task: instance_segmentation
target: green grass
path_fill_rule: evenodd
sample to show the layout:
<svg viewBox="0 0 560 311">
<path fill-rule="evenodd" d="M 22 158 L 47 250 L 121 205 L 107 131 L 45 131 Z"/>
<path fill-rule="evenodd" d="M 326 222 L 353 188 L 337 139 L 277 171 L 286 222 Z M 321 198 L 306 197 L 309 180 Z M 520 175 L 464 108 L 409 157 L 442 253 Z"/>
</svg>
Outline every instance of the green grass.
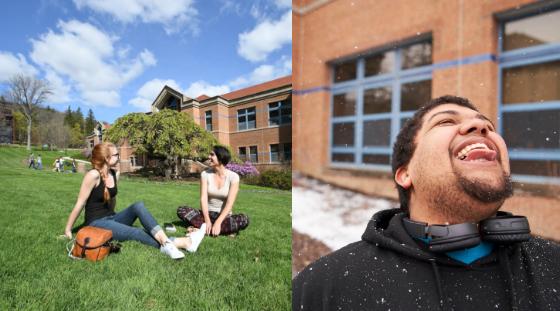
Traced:
<svg viewBox="0 0 560 311">
<path fill-rule="evenodd" d="M 188 254 L 182 261 L 173 261 L 155 249 L 135 242 L 124 242 L 121 252 L 97 263 L 71 260 L 66 255 L 66 241 L 56 238 L 62 233 L 69 213 L 75 202 L 83 174 L 57 174 L 48 169 L 60 152 L 41 151 L 47 170 L 39 171 L 25 168 L 25 159 L 28 153 L 21 147 L 0 147 L 0 233 L 2 237 L 0 247 L 0 310 L 83 310 L 87 309 L 192 310 L 289 310 L 291 293 L 291 192 L 242 185 L 233 211 L 250 215 L 250 226 L 236 237 L 205 238 L 196 254 Z M 122 210 L 135 201 L 142 200 L 160 223 L 177 221 L 176 207 L 185 204 L 198 207 L 199 187 L 197 183 L 165 183 L 123 178 L 119 183 L 117 210 Z M 185 228 L 176 224 L 179 231 L 172 236 L 184 236 Z M 75 226 L 84 220 L 82 213 Z"/>
</svg>

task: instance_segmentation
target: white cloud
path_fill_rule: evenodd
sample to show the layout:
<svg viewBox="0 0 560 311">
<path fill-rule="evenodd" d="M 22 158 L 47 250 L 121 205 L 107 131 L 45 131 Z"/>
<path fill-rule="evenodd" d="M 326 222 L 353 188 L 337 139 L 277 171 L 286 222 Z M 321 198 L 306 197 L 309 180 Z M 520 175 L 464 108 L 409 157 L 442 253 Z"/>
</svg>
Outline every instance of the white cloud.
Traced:
<svg viewBox="0 0 560 311">
<path fill-rule="evenodd" d="M 120 105 L 119 91 L 121 87 L 141 74 L 147 67 L 155 65 L 156 59 L 150 51 L 144 50 L 129 62 L 119 58 L 129 53 L 127 48 L 115 48 L 114 46 L 120 38 L 108 35 L 90 24 L 72 20 L 67 22 L 60 21 L 57 25 L 59 32 L 54 32 L 50 30 L 36 39 L 31 40 L 32 46 L 31 59 L 47 72 L 51 72 L 60 78 L 67 79 L 77 91 L 81 93 L 81 98 L 88 104 L 114 107 Z"/>
<path fill-rule="evenodd" d="M 36 69 L 31 65 L 27 61 L 24 55 L 18 53 L 17 56 L 9 52 L 0 51 L 0 82 L 4 82 L 9 80 L 12 77 L 17 74 L 21 74 L 25 75 L 34 76 L 38 73 Z"/>
<path fill-rule="evenodd" d="M 173 80 L 152 79 L 144 84 L 137 92 L 136 97 L 130 100 L 129 103 L 136 107 L 140 108 L 140 110 L 146 112 L 151 110 L 151 105 L 157 96 L 161 91 L 165 85 L 167 85 L 172 88 L 178 91 L 182 91 L 181 90 L 177 82 Z"/>
<path fill-rule="evenodd" d="M 254 62 L 264 61 L 270 53 L 281 48 L 285 44 L 290 44 L 292 37 L 292 18 L 291 11 L 287 11 L 278 21 L 273 21 L 265 20 L 260 23 L 252 30 L 248 32 L 241 33 L 238 38 L 238 54 L 249 61 Z"/>
<path fill-rule="evenodd" d="M 161 23 L 167 34 L 175 33 L 186 27 L 194 34 L 199 33 L 198 20 L 198 11 L 194 6 L 194 0 L 91 0 L 74 0 L 75 5 L 80 9 L 87 7 L 94 11 L 111 15 L 117 20 L 124 23 L 131 23 L 137 20 L 147 23 Z"/>
<path fill-rule="evenodd" d="M 191 84 L 184 92 L 188 97 L 195 98 L 203 94 L 211 97 L 214 96 L 224 94 L 230 92 L 230 86 L 226 85 L 213 85 L 201 80 L 200 80 Z"/>
<path fill-rule="evenodd" d="M 47 80 L 52 91 L 52 93 L 47 100 L 52 103 L 66 103 L 70 101 L 70 95 L 71 87 L 69 83 L 68 83 L 62 78 L 54 72 L 50 70 L 46 72 L 45 79 Z"/>
<path fill-rule="evenodd" d="M 256 68 L 249 74 L 240 76 L 233 80 L 228 83 L 234 89 L 238 88 L 252 85 L 269 81 L 281 77 L 286 76 L 291 74 L 291 59 L 286 56 L 282 56 L 276 63 L 272 64 L 265 64 L 261 65 Z"/>
<path fill-rule="evenodd" d="M 279 8 L 291 8 L 292 6 L 292 0 L 274 0 L 275 5 Z"/>
</svg>

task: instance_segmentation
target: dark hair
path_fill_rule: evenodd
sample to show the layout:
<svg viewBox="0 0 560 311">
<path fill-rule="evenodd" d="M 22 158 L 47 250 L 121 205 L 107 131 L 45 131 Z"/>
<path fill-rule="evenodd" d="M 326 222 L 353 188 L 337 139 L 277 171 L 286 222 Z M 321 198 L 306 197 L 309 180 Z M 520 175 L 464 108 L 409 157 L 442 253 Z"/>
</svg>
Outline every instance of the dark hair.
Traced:
<svg viewBox="0 0 560 311">
<path fill-rule="evenodd" d="M 213 150 L 219 162 L 224 166 L 228 164 L 231 158 L 231 155 L 229 151 L 226 147 L 219 145 L 217 145 L 213 147 Z"/>
<path fill-rule="evenodd" d="M 393 146 L 392 163 L 392 171 L 394 176 L 398 168 L 408 165 L 415 151 L 415 138 L 418 132 L 421 128 L 423 124 L 423 117 L 430 111 L 436 107 L 445 104 L 453 104 L 471 109 L 478 112 L 479 111 L 468 99 L 450 95 L 446 95 L 431 100 L 430 102 L 416 111 L 412 118 L 407 121 L 401 129 Z M 400 206 L 403 211 L 408 212 L 410 196 L 410 189 L 406 189 L 397 184 L 397 188 L 400 202 Z"/>
</svg>

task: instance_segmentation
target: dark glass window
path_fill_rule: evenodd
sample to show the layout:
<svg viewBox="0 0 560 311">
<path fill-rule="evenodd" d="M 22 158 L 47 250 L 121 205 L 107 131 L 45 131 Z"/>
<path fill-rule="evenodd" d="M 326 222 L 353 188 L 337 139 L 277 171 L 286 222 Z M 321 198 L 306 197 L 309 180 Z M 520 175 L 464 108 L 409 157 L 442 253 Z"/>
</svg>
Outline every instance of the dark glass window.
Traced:
<svg viewBox="0 0 560 311">
<path fill-rule="evenodd" d="M 556 43 L 560 42 L 560 19 L 560 10 L 550 12 L 518 20 L 507 22 L 504 25 L 504 31 L 503 50 L 506 51 L 551 43 Z"/>
<path fill-rule="evenodd" d="M 532 102 L 537 103 L 545 101 L 560 100 L 560 61 L 552 61 L 554 62 L 541 63 L 537 64 L 503 69 L 502 83 L 503 93 L 503 104 L 530 103 Z"/>
<path fill-rule="evenodd" d="M 379 88 L 369 89 L 364 91 L 363 114 L 370 114 L 391 112 L 391 103 L 392 99 L 391 94 L 391 87 L 383 87 Z"/>
<path fill-rule="evenodd" d="M 354 161 L 354 154 L 346 153 L 333 153 L 332 156 L 332 162 L 346 162 L 353 163 Z"/>
<path fill-rule="evenodd" d="M 427 104 L 431 100 L 432 80 L 425 80 L 416 82 L 406 83 L 401 86 L 401 111 L 414 111 Z"/>
<path fill-rule="evenodd" d="M 402 58 L 401 67 L 403 69 L 408 69 L 428 65 L 432 64 L 432 42 L 421 42 L 409 46 L 402 49 L 402 53 L 401 60 Z"/>
<path fill-rule="evenodd" d="M 334 68 L 334 76 L 335 74 L 334 81 L 337 82 L 341 82 L 356 79 L 356 75 L 357 71 L 356 66 L 356 61 L 354 60 L 352 61 L 351 61 L 335 65 Z"/>
<path fill-rule="evenodd" d="M 279 162 L 279 144 L 271 144 L 270 147 L 270 162 Z"/>
<path fill-rule="evenodd" d="M 288 162 L 292 160 L 292 145 L 291 143 L 287 143 L 283 145 L 283 161 L 288 161 Z"/>
<path fill-rule="evenodd" d="M 509 148 L 540 149 L 560 149 L 560 110 L 539 110 L 535 111 L 509 112 L 503 113 L 503 136 Z"/>
<path fill-rule="evenodd" d="M 213 111 L 209 110 L 205 112 L 205 116 L 206 128 L 207 131 L 212 131 L 212 112 Z"/>
<path fill-rule="evenodd" d="M 253 163 L 258 163 L 258 151 L 257 146 L 251 146 L 249 147 L 250 161 Z"/>
<path fill-rule="evenodd" d="M 247 155 L 247 151 L 246 147 L 240 147 L 238 148 L 239 150 L 239 154 L 240 160 L 244 162 L 248 160 Z"/>
<path fill-rule="evenodd" d="M 354 123 L 338 123 L 333 125 L 333 145 L 336 146 L 348 147 L 354 145 Z"/>
<path fill-rule="evenodd" d="M 513 174 L 526 175 L 534 175 L 550 177 L 560 177 L 560 161 L 548 160 L 541 161 L 537 160 L 520 160 L 510 159 L 511 170 Z"/>
<path fill-rule="evenodd" d="M 238 110 L 238 130 L 243 130 L 252 129 L 256 128 L 256 112 L 255 107 L 251 107 L 251 108 L 242 109 Z"/>
<path fill-rule="evenodd" d="M 383 120 L 365 121 L 364 123 L 363 144 L 365 146 L 389 146 L 390 141 L 391 119 L 387 119 Z"/>
<path fill-rule="evenodd" d="M 362 162 L 366 164 L 371 164 L 386 165 L 390 164 L 390 157 L 389 155 L 369 154 L 364 154 L 362 157 Z"/>
<path fill-rule="evenodd" d="M 356 95 L 354 91 L 352 91 L 342 94 L 338 94 L 333 96 L 333 116 L 337 117 L 340 116 L 346 116 L 353 115 L 357 112 L 355 111 L 356 105 Z"/>
<path fill-rule="evenodd" d="M 372 76 L 392 72 L 394 68 L 395 60 L 395 51 L 388 51 L 382 53 L 376 54 L 365 58 L 365 76 Z"/>
<path fill-rule="evenodd" d="M 291 100 L 282 101 L 269 104 L 269 125 L 291 124 Z"/>
</svg>

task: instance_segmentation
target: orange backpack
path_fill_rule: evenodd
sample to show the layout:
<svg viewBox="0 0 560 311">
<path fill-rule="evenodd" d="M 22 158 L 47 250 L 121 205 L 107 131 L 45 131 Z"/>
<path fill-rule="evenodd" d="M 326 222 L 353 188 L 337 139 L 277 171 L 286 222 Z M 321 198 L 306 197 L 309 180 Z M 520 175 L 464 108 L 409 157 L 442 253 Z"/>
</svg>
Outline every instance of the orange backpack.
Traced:
<svg viewBox="0 0 560 311">
<path fill-rule="evenodd" d="M 80 229 L 77 234 L 71 252 L 71 257 L 77 259 L 82 259 L 84 258 L 91 261 L 97 261 L 102 260 L 110 254 L 110 252 L 117 252 L 121 245 L 114 245 L 111 243 L 112 239 L 112 231 L 91 226 L 87 226 Z"/>
</svg>

